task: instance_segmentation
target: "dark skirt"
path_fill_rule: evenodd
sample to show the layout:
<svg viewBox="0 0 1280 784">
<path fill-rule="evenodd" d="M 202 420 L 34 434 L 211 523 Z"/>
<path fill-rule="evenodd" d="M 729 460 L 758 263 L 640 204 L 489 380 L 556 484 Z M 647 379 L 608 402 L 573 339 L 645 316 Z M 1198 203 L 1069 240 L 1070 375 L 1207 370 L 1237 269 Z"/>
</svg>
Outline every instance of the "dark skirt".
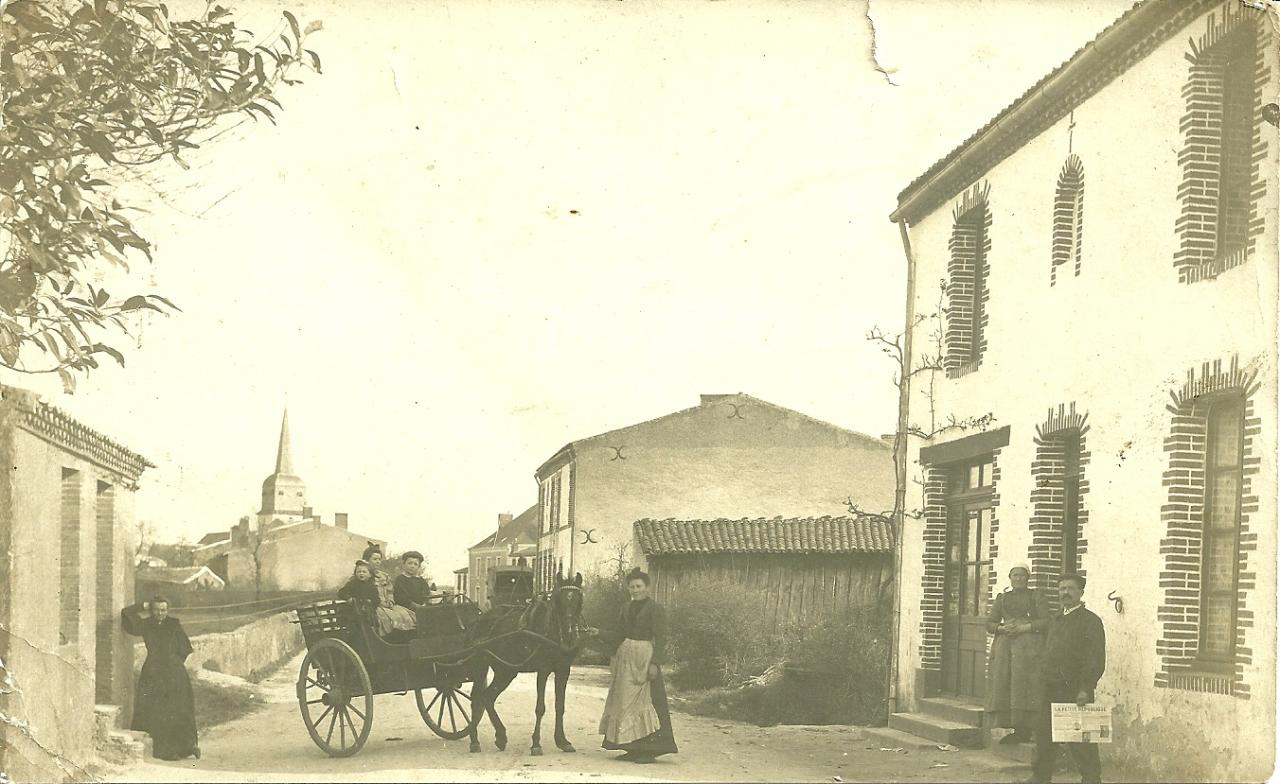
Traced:
<svg viewBox="0 0 1280 784">
<path fill-rule="evenodd" d="M 151 734 L 153 745 L 153 753 L 156 758 L 171 760 L 181 759 L 193 755 L 198 746 L 193 694 L 190 679 L 182 662 L 173 657 L 159 657 L 149 655 L 141 670 L 135 700 L 131 729 Z"/>
<path fill-rule="evenodd" d="M 602 744 L 603 749 L 629 752 L 634 754 L 657 757 L 662 755 L 679 753 L 673 734 L 669 706 L 660 666 L 657 675 L 650 683 L 651 699 L 659 720 L 659 730 L 635 741 L 623 744 L 616 744 L 605 740 Z"/>
</svg>

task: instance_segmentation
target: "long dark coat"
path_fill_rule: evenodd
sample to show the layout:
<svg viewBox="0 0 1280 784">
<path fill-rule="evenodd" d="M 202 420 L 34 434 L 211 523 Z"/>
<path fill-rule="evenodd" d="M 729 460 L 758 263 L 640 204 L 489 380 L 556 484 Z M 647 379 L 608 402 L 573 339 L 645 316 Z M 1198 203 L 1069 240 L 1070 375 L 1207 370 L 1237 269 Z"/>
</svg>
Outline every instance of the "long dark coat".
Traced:
<svg viewBox="0 0 1280 784">
<path fill-rule="evenodd" d="M 121 619 L 124 630 L 129 634 L 142 637 L 147 648 L 147 656 L 140 673 L 135 699 L 131 728 L 152 735 L 154 757 L 170 760 L 180 759 L 196 753 L 198 742 L 192 686 L 183 662 L 193 651 L 188 637 L 177 618 L 170 616 L 161 621 L 139 618 L 140 604 L 122 610 Z"/>
</svg>

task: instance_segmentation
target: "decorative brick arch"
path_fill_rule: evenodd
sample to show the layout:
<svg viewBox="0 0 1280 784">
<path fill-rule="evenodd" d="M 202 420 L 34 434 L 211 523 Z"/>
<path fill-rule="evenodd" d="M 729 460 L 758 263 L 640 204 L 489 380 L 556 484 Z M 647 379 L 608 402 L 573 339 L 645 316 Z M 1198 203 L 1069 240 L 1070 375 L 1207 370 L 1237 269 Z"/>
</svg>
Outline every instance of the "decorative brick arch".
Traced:
<svg viewBox="0 0 1280 784">
<path fill-rule="evenodd" d="M 1270 71 L 1265 57 L 1271 45 L 1270 23 L 1263 20 L 1266 12 L 1251 8 L 1245 3 L 1232 0 L 1207 17 L 1205 32 L 1190 41 L 1188 80 L 1182 90 L 1187 108 L 1180 125 L 1185 140 L 1179 158 L 1184 173 L 1177 194 L 1181 207 L 1175 227 L 1179 245 L 1173 260 L 1181 282 L 1192 283 L 1214 277 L 1247 261 L 1266 223 L 1261 207 L 1265 200 L 1266 178 L 1261 166 L 1267 159 L 1266 125 L 1261 118 Z M 1248 206 L 1239 219 L 1220 226 L 1218 194 L 1238 189 L 1222 187 L 1227 177 L 1247 186 Z M 1251 122 L 1230 128 L 1224 120 L 1223 101 L 1251 102 Z M 1252 75 L 1252 95 L 1227 89 L 1236 68 L 1248 68 Z M 1223 153 L 1231 149 L 1223 141 L 1234 138 L 1250 152 L 1230 157 L 1223 172 Z"/>
<path fill-rule="evenodd" d="M 1057 595 L 1053 589 L 1062 573 L 1067 497 L 1066 492 L 1068 471 L 1073 467 L 1077 477 L 1077 544 L 1073 572 L 1086 575 L 1083 556 L 1087 549 L 1087 541 L 1083 536 L 1088 519 L 1088 510 L 1084 500 L 1089 488 L 1084 472 L 1090 456 L 1086 446 L 1087 414 L 1078 413 L 1074 402 L 1048 411 L 1046 418 L 1036 429 L 1036 454 L 1031 466 L 1033 485 L 1030 498 L 1032 512 L 1029 522 L 1031 537 L 1028 553 L 1032 574 L 1032 586 L 1044 593 L 1050 604 L 1056 607 Z M 1067 449 L 1074 449 L 1074 454 L 1068 456 Z"/>
<path fill-rule="evenodd" d="M 989 203 L 990 184 L 983 181 L 966 191 L 953 209 L 953 231 L 948 245 L 949 252 L 945 340 L 946 352 L 944 363 L 948 377 L 955 378 L 976 370 L 985 351 L 988 318 L 986 305 L 989 299 L 989 270 L 991 210 Z"/>
<path fill-rule="evenodd" d="M 1055 284 L 1059 266 L 1074 261 L 1074 275 L 1079 276 L 1081 269 L 1084 187 L 1084 171 L 1081 159 L 1076 154 L 1069 154 L 1063 166 L 1056 184 L 1054 203 L 1051 259 L 1051 286 Z"/>
<path fill-rule="evenodd" d="M 1162 630 L 1155 647 L 1159 663 L 1154 685 L 1249 698 L 1250 687 L 1243 679 L 1243 669 L 1253 661 L 1249 642 L 1255 633 L 1252 612 L 1247 609 L 1247 600 L 1256 587 L 1256 574 L 1250 570 L 1250 559 L 1257 550 L 1257 533 L 1250 527 L 1250 519 L 1258 510 L 1258 499 L 1252 484 L 1262 464 L 1255 444 L 1262 425 L 1255 413 L 1253 397 L 1259 388 L 1256 370 L 1241 369 L 1235 356 L 1224 371 L 1221 360 L 1188 371 L 1186 383 L 1172 394 L 1170 432 L 1163 446 L 1169 457 L 1169 467 L 1162 479 L 1169 496 L 1161 511 L 1164 534 L 1159 548 L 1164 564 L 1158 581 L 1162 594 L 1158 617 Z M 1197 672 L 1194 665 L 1199 646 L 1202 539 L 1204 522 L 1205 476 L 1209 406 L 1214 399 L 1230 393 L 1242 395 L 1244 403 L 1239 532 L 1237 555 L 1238 573 L 1235 654 L 1232 673 L 1216 675 Z"/>
</svg>

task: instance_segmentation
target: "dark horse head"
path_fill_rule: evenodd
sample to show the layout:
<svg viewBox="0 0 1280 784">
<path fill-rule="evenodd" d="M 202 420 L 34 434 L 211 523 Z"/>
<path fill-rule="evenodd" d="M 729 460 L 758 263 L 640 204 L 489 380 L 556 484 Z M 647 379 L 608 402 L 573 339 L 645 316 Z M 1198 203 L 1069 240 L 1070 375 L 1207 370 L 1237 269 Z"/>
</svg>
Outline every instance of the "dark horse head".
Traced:
<svg viewBox="0 0 1280 784">
<path fill-rule="evenodd" d="M 555 586 L 551 592 L 551 621 L 557 641 L 566 648 L 577 648 L 579 628 L 583 605 L 582 575 L 577 573 L 572 580 L 557 574 Z"/>
</svg>

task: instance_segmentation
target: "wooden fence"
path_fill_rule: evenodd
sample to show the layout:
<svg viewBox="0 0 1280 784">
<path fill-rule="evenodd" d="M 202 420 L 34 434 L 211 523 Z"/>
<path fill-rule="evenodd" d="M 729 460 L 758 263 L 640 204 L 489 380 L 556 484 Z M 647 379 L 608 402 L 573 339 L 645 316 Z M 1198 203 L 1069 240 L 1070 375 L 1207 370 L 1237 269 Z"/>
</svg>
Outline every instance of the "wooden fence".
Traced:
<svg viewBox="0 0 1280 784">
<path fill-rule="evenodd" d="M 649 562 L 655 600 L 666 606 L 678 604 L 681 591 L 694 589 L 697 581 L 711 579 L 736 584 L 759 596 L 766 617 L 774 628 L 787 622 L 804 623 L 859 607 L 875 604 L 880 581 L 890 566 L 890 554 L 781 554 L 752 553 L 748 554 L 706 554 L 650 555 Z"/>
</svg>

